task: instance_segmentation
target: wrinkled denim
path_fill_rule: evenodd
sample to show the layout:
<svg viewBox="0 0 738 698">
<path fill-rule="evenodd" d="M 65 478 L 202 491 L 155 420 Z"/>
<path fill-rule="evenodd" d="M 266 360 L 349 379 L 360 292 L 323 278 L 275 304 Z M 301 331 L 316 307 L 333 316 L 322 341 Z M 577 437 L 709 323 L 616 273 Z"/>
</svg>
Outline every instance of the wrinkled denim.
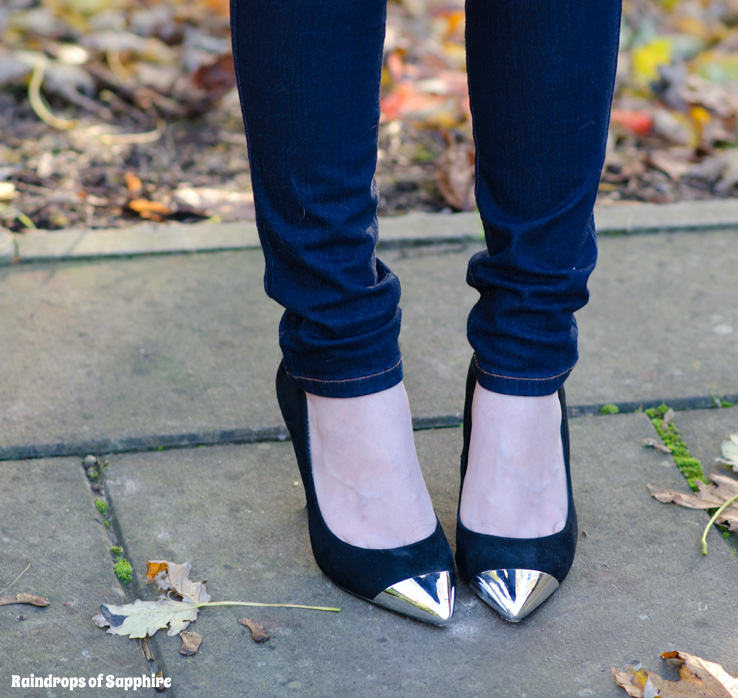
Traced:
<svg viewBox="0 0 738 698">
<path fill-rule="evenodd" d="M 231 17 L 234 54 L 245 127 L 259 234 L 265 258 L 265 292 L 285 308 L 278 333 L 286 369 L 304 391 L 330 397 L 348 397 L 381 391 L 401 381 L 399 280 L 376 256 L 378 191 L 375 182 L 381 70 L 387 0 L 232 0 Z M 470 259 L 466 281 L 481 293 L 468 318 L 468 338 L 474 351 L 477 380 L 486 389 L 514 395 L 542 395 L 556 392 L 577 362 L 577 332 L 574 313 L 588 301 L 587 282 L 598 255 L 592 211 L 603 166 L 618 47 L 621 0 L 467 0 L 467 60 L 476 154 L 476 196 L 488 248 Z"/>
</svg>

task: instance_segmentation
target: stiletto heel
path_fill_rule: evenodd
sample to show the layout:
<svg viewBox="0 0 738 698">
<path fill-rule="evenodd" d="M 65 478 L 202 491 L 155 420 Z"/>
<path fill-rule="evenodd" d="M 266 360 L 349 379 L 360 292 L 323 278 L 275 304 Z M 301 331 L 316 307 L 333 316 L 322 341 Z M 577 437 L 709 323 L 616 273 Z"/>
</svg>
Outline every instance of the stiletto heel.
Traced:
<svg viewBox="0 0 738 698">
<path fill-rule="evenodd" d="M 293 443 L 307 499 L 309 533 L 314 557 L 319 567 L 332 581 L 345 590 L 365 600 L 421 621 L 437 624 L 445 624 L 452 617 L 455 595 L 455 576 L 453 555 L 439 522 L 431 536 L 410 545 L 388 549 L 366 549 L 347 544 L 330 531 L 320 511 L 313 480 L 310 455 L 307 402 L 305 393 L 288 375 L 282 362 L 279 368 L 276 380 L 278 401 Z"/>
<path fill-rule="evenodd" d="M 520 622 L 555 592 L 570 570 L 574 558 L 578 532 L 576 512 L 573 499 L 570 469 L 569 436 L 565 396 L 563 386 L 558 393 L 562 415 L 561 433 L 567 482 L 568 512 L 564 529 L 554 534 L 538 538 L 509 538 L 473 532 L 462 524 L 460 516 L 461 491 L 467 467 L 472 424 L 472 401 L 476 380 L 472 360 L 467 379 L 464 418 L 464 443 L 461 459 L 461 481 L 457 527 L 456 560 L 462 577 L 482 600 L 509 622 Z"/>
</svg>

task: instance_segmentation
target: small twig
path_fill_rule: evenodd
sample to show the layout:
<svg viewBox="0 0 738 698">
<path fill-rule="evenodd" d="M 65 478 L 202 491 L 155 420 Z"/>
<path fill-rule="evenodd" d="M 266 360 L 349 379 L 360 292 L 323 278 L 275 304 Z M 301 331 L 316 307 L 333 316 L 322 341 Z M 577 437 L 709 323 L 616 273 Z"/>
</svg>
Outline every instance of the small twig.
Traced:
<svg viewBox="0 0 738 698">
<path fill-rule="evenodd" d="M 45 68 L 45 62 L 42 60 L 36 60 L 31 78 L 28 88 L 28 94 L 30 103 L 35 113 L 40 119 L 54 128 L 61 130 L 72 130 L 76 125 L 76 121 L 67 120 L 54 115 L 46 104 L 41 94 L 41 87 L 43 80 Z"/>
<path fill-rule="evenodd" d="M 156 129 L 152 131 L 142 133 L 126 134 L 103 134 L 99 136 L 99 140 L 106 145 L 123 145 L 146 144 L 155 142 L 160 139 L 165 132 L 167 123 L 163 120 L 159 120 Z"/>
<path fill-rule="evenodd" d="M 725 509 L 738 499 L 738 493 L 732 497 L 719 507 L 708 523 L 703 533 L 701 540 L 701 550 L 703 555 L 707 555 L 707 544 L 706 537 L 710 528 Z"/>
<path fill-rule="evenodd" d="M 0 595 L 16 583 L 25 573 L 30 567 L 31 563 L 29 562 L 25 569 L 8 585 L 4 588 L 0 590 Z"/>
</svg>

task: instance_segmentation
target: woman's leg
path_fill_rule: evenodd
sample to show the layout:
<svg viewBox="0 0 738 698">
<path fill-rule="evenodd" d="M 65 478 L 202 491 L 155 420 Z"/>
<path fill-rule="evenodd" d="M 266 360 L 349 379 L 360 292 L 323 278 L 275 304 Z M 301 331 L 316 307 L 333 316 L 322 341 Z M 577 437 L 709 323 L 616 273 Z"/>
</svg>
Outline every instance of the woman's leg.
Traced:
<svg viewBox="0 0 738 698">
<path fill-rule="evenodd" d="M 539 537 L 562 529 L 568 509 L 560 434 L 561 414 L 556 392 L 574 366 L 577 356 L 577 331 L 573 313 L 588 301 L 587 280 L 597 259 L 592 213 L 604 157 L 617 55 L 621 0 L 496 0 L 467 0 L 467 59 L 477 155 L 477 200 L 485 231 L 487 250 L 471 258 L 467 281 L 481 293 L 469 317 L 468 335 L 475 352 L 474 368 L 478 383 L 473 402 L 473 429 L 461 507 L 461 520 L 473 531 L 511 537 Z"/>
<path fill-rule="evenodd" d="M 386 0 L 234 0 L 232 10 L 234 55 L 246 131 L 258 227 L 266 262 L 265 292 L 286 309 L 280 325 L 280 342 L 288 373 L 305 391 L 329 397 L 349 397 L 376 392 L 400 382 L 402 374 L 398 344 L 400 287 L 397 279 L 374 255 L 377 233 L 375 175 L 379 113 L 378 94 L 381 70 Z"/>
<path fill-rule="evenodd" d="M 310 450 L 316 490 L 323 516 L 332 531 L 350 544 L 370 548 L 390 548 L 418 541 L 433 532 L 437 522 L 417 461 L 397 339 L 400 325 L 399 280 L 374 256 L 377 235 L 375 171 L 386 0 L 233 0 L 232 14 L 234 53 L 247 137 L 258 226 L 266 262 L 265 285 L 267 293 L 286 309 L 279 329 L 286 370 L 308 397 Z"/>
</svg>

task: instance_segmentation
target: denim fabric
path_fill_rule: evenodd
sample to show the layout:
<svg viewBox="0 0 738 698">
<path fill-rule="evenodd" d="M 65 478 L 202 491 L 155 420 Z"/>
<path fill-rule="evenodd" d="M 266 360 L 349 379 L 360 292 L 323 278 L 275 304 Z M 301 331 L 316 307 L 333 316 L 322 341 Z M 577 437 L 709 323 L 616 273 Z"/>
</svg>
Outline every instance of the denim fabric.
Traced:
<svg viewBox="0 0 738 698">
<path fill-rule="evenodd" d="M 232 0 L 232 39 L 247 140 L 258 227 L 265 258 L 265 292 L 285 308 L 279 331 L 286 370 L 304 391 L 331 397 L 349 397 L 380 391 L 401 381 L 399 280 L 375 255 L 377 235 L 375 171 L 386 0 Z M 509 394 L 534 395 L 555 393 L 576 362 L 576 325 L 572 314 L 587 302 L 586 282 L 597 258 L 592 212 L 603 161 L 617 52 L 621 0 L 467 0 L 467 57 L 477 156 L 477 199 L 489 249 L 471 259 L 467 279 L 481 294 L 469 317 L 468 336 L 475 353 L 478 382 L 486 388 Z"/>
<path fill-rule="evenodd" d="M 467 282 L 480 292 L 480 299 L 468 317 L 468 338 L 475 350 L 475 374 L 482 387 L 505 394 L 540 395 L 557 391 L 577 360 L 577 329 L 573 314 L 588 301 L 587 280 L 595 265 L 597 252 L 592 213 L 604 158 L 617 55 L 620 20 L 620 0 L 468 0 L 467 5 L 467 61 L 477 158 L 476 196 L 485 232 L 487 251 L 473 257 L 468 267 Z"/>
</svg>

